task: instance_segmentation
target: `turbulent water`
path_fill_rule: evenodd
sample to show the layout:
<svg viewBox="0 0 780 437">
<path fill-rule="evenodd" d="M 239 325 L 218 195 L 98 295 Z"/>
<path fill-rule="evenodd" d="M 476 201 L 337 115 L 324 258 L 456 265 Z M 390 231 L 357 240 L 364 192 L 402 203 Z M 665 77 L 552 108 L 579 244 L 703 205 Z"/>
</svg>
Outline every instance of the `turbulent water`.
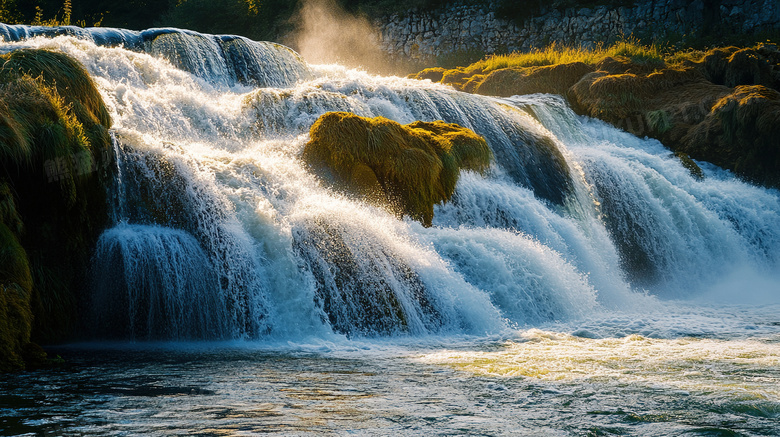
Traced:
<svg viewBox="0 0 780 437">
<path fill-rule="evenodd" d="M 110 189 L 114 224 L 97 241 L 82 338 L 90 342 L 61 349 L 68 365 L 54 372 L 22 374 L 0 382 L 0 433 L 234 435 L 273 432 L 300 435 L 323 433 L 537 435 L 777 435 L 780 429 L 780 192 L 743 183 L 727 172 L 702 162 L 705 178 L 697 179 L 657 141 L 639 138 L 574 114 L 560 97 L 537 95 L 500 99 L 466 94 L 429 82 L 375 76 L 341 67 L 308 65 L 285 46 L 170 29 L 143 31 L 1 26 L 2 51 L 33 47 L 61 51 L 79 60 L 92 75 L 113 116 L 117 179 Z M 364 116 L 382 116 L 401 122 L 442 120 L 467 126 L 486 138 L 496 158 L 486 175 L 462 172 L 452 201 L 436 206 L 433 226 L 427 228 L 334 190 L 299 160 L 312 123 L 327 111 L 349 111 Z"/>
</svg>

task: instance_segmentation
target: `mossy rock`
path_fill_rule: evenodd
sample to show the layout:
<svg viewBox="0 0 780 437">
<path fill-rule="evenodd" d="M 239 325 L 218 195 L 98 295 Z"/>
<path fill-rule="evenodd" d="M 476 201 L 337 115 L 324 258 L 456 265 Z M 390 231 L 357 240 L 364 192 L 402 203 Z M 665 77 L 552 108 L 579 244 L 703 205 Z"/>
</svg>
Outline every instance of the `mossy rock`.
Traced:
<svg viewBox="0 0 780 437">
<path fill-rule="evenodd" d="M 662 63 L 640 63 L 632 61 L 630 58 L 623 56 L 608 56 L 595 63 L 595 70 L 602 71 L 612 74 L 649 74 L 656 70 L 665 68 L 667 66 Z"/>
<path fill-rule="evenodd" d="M 417 73 L 408 75 L 408 78 L 420 80 L 430 80 L 433 82 L 441 82 L 443 78 L 444 74 L 447 70 L 441 67 L 433 67 L 431 68 L 427 68 Z"/>
<path fill-rule="evenodd" d="M 780 108 L 780 93 L 760 85 L 736 87 L 733 92 L 720 99 L 714 106 L 703 122 L 693 128 L 682 139 L 678 149 L 697 159 L 708 161 L 725 168 L 730 169 L 753 182 L 780 188 Z"/>
<path fill-rule="evenodd" d="M 7 214 L 2 214 L 0 225 L 0 372 L 20 369 L 24 369 L 23 350 L 25 345 L 29 342 L 33 319 L 30 304 L 31 300 L 32 280 L 27 254 L 19 242 L 16 234 L 6 224 Z M 7 205 L 9 199 L 3 199 L 2 203 Z M 7 187 L 4 183 L 0 189 Z M 14 222 L 11 227 L 16 227 Z"/>
<path fill-rule="evenodd" d="M 405 214 L 427 226 L 431 225 L 433 217 L 433 205 L 448 201 L 454 192 L 461 170 L 486 171 L 493 155 L 485 140 L 469 129 L 440 121 L 430 122 L 419 121 L 404 126 L 383 117 L 367 118 L 344 112 L 331 112 L 323 115 L 315 122 L 310 131 L 310 140 L 304 148 L 302 159 L 321 175 L 329 179 L 337 186 L 364 199 L 381 205 L 399 214 Z"/>
<path fill-rule="evenodd" d="M 505 96 L 520 95 L 536 93 L 544 93 L 557 94 L 565 96 L 571 86 L 578 82 L 584 75 L 594 70 L 592 67 L 581 62 L 521 68 L 509 68 L 496 70 L 487 75 L 476 89 L 476 93 L 486 95 Z"/>
<path fill-rule="evenodd" d="M 700 62 L 694 64 L 710 82 L 731 87 L 743 85 L 763 85 L 767 87 L 777 89 L 780 83 L 780 51 L 767 45 L 756 48 L 745 48 L 729 47 L 713 49 L 706 53 Z"/>
<path fill-rule="evenodd" d="M 23 254 L 30 280 L 28 298 L 13 304 L 23 312 L 32 310 L 31 327 L 17 332 L 16 352 L 20 357 L 29 339 L 49 342 L 59 340 L 72 333 L 77 324 L 77 312 L 80 288 L 84 282 L 90 252 L 107 219 L 105 184 L 110 180 L 112 149 L 109 135 L 110 117 L 98 91 L 85 69 L 75 60 L 63 54 L 44 50 L 23 49 L 0 55 L 0 181 L 5 186 L 0 191 L 0 219 L 22 249 L 14 254 L 18 266 Z M 14 279 L 0 278 L 5 291 L 15 287 L 24 291 L 28 287 Z M 32 358 L 41 354 L 27 353 Z"/>
<path fill-rule="evenodd" d="M 460 69 L 451 69 L 443 72 L 441 83 L 447 84 L 458 90 L 463 91 L 465 86 L 473 75 L 473 73 L 469 73 L 464 70 Z"/>
<path fill-rule="evenodd" d="M 689 172 L 691 176 L 698 180 L 704 180 L 704 174 L 701 168 L 692 160 L 688 154 L 680 151 L 674 152 L 674 155 L 680 162 Z"/>
</svg>

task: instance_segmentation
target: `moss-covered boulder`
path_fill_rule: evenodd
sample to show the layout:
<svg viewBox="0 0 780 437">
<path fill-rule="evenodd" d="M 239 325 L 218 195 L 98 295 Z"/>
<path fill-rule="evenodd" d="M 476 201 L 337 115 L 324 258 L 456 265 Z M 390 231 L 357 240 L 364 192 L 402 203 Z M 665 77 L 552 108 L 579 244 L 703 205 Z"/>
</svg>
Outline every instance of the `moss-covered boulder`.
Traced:
<svg viewBox="0 0 780 437">
<path fill-rule="evenodd" d="M 433 82 L 441 82 L 443 78 L 445 72 L 447 72 L 447 69 L 440 67 L 430 67 L 432 68 L 427 68 L 417 73 L 411 74 L 408 77 L 408 78 L 420 80 L 430 80 Z"/>
<path fill-rule="evenodd" d="M 453 193 L 461 170 L 484 172 L 490 165 L 492 153 L 485 140 L 467 128 L 439 121 L 431 122 L 420 121 L 404 125 L 382 117 L 367 118 L 344 112 L 332 112 L 322 115 L 310 129 L 310 140 L 305 146 L 302 157 L 315 171 L 329 179 L 337 186 L 362 198 L 384 206 L 400 214 L 405 214 L 427 226 L 431 225 L 433 217 L 433 205 L 449 200 Z"/>
<path fill-rule="evenodd" d="M 718 100 L 702 122 L 691 128 L 679 142 L 677 149 L 691 156 L 728 168 L 754 182 L 780 188 L 780 93 L 761 85 L 752 86 L 737 86 L 734 91 Z"/>
<path fill-rule="evenodd" d="M 654 137 L 675 152 L 684 164 L 691 168 L 690 158 L 707 161 L 733 171 L 747 180 L 769 186 L 780 187 L 780 146 L 777 127 L 780 116 L 778 104 L 778 92 L 762 85 L 739 85 L 733 88 L 711 82 L 713 71 L 707 72 L 707 63 L 714 64 L 710 58 L 722 55 L 723 50 L 710 52 L 698 66 L 667 68 L 647 74 L 610 74 L 601 70 L 586 75 L 569 90 L 571 105 L 577 112 L 604 120 L 638 135 Z M 726 67 L 729 57 L 723 66 L 717 67 L 724 74 L 718 78 L 729 83 L 759 80 L 759 76 L 745 76 L 740 79 Z M 700 172 L 693 168 L 694 176 L 701 176 Z"/>
<path fill-rule="evenodd" d="M 2 245 L 0 276 L 0 345 L 0 367 L 6 370 L 24 365 L 23 355 L 37 359 L 40 355 L 30 341 L 56 341 L 73 332 L 77 322 L 78 292 L 84 281 L 89 255 L 98 234 L 106 222 L 105 179 L 110 169 L 111 141 L 108 132 L 110 118 L 101 97 L 89 75 L 78 62 L 61 53 L 24 49 L 0 56 L 0 200 L 0 238 Z"/>
<path fill-rule="evenodd" d="M 593 67 L 581 62 L 574 63 L 518 68 L 508 68 L 496 70 L 484 77 L 476 88 L 476 93 L 484 95 L 504 96 L 521 95 L 536 93 L 547 93 L 565 95 L 571 87 L 581 79 L 585 74 L 594 71 Z"/>
<path fill-rule="evenodd" d="M 731 87 L 742 85 L 762 85 L 776 89 L 780 83 L 780 71 L 777 67 L 780 62 L 780 52 L 775 47 L 768 45 L 762 45 L 756 48 L 748 48 L 726 47 L 713 49 L 706 53 L 701 61 L 689 64 L 701 70 L 705 76 L 710 82 Z"/>
</svg>

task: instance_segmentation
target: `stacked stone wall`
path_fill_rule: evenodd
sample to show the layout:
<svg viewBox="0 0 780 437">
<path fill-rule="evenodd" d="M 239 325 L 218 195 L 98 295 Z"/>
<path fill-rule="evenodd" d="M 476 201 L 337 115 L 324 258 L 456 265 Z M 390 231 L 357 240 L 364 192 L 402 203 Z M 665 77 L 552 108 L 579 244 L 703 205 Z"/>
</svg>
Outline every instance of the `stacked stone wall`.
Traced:
<svg viewBox="0 0 780 437">
<path fill-rule="evenodd" d="M 780 0 L 638 0 L 629 6 L 617 7 L 599 6 L 591 8 L 560 8 L 558 2 L 551 2 L 537 14 L 519 23 L 496 16 L 497 3 L 475 4 L 456 2 L 434 11 L 409 11 L 403 14 L 395 14 L 377 21 L 382 49 L 395 56 L 422 58 L 470 50 L 488 53 L 523 51 L 555 43 L 571 46 L 591 46 L 600 42 L 610 42 L 625 36 L 633 35 L 646 40 L 651 39 L 665 40 L 671 37 L 683 38 L 687 36 L 707 34 L 712 35 L 735 33 L 752 34 L 780 29 Z"/>
</svg>

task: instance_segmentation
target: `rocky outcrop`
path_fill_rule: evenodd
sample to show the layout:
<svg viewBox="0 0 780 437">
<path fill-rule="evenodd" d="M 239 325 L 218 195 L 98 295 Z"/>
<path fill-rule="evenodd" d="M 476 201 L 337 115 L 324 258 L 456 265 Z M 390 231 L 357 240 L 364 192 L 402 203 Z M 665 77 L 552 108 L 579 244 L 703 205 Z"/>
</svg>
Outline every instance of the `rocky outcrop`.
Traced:
<svg viewBox="0 0 780 437">
<path fill-rule="evenodd" d="M 682 156 L 713 163 L 734 172 L 749 181 L 767 186 L 780 187 L 780 116 L 780 94 L 775 89 L 779 82 L 777 56 L 780 52 L 769 45 L 757 49 L 716 49 L 710 52 L 699 62 L 689 62 L 684 65 L 645 74 L 634 74 L 619 70 L 594 72 L 585 76 L 567 92 L 571 103 L 578 112 L 601 119 L 638 134 L 657 138 L 666 146 Z"/>
<path fill-rule="evenodd" d="M 699 36 L 713 33 L 722 34 L 729 33 L 752 34 L 763 31 L 780 29 L 780 3 L 774 0 L 641 0 L 637 1 L 604 1 L 595 3 L 613 3 L 590 7 L 567 7 L 564 1 L 546 2 L 538 12 L 519 22 L 503 18 L 495 11 L 500 10 L 500 2 L 495 1 L 484 3 L 455 2 L 434 11 L 410 11 L 385 17 L 377 21 L 382 49 L 392 55 L 419 59 L 443 56 L 451 53 L 469 51 L 487 53 L 522 51 L 548 46 L 552 43 L 588 47 L 600 42 L 610 42 L 624 35 L 631 35 L 650 40 L 667 40 L 671 37 Z"/>
<path fill-rule="evenodd" d="M 773 44 L 762 44 L 752 48 L 727 47 L 714 49 L 670 65 L 661 60 L 634 60 L 621 56 L 607 56 L 590 65 L 580 62 L 565 63 L 549 66 L 509 67 L 487 72 L 476 67 L 481 64 L 451 70 L 429 69 L 412 76 L 421 79 L 436 79 L 464 91 L 497 96 L 506 96 L 536 93 L 551 93 L 566 96 L 576 112 L 603 120 L 637 135 L 656 138 L 673 151 L 694 176 L 701 177 L 701 171 L 690 158 L 707 161 L 733 171 L 746 180 L 767 186 L 780 187 L 780 148 L 778 144 L 780 120 L 780 50 Z"/>
<path fill-rule="evenodd" d="M 523 68 L 508 68 L 496 70 L 487 75 L 476 87 L 475 92 L 479 94 L 500 96 L 506 94 L 509 89 L 513 95 L 519 95 L 535 93 L 545 93 L 565 95 L 571 87 L 579 81 L 585 74 L 594 71 L 594 67 L 581 62 Z"/>
<path fill-rule="evenodd" d="M 111 121 L 102 99 L 90 77 L 79 63 L 63 54 L 40 50 L 18 50 L 2 56 L 0 71 L 0 372 L 37 365 L 45 360 L 45 354 L 30 341 L 52 341 L 61 339 L 74 330 L 78 309 L 78 292 L 83 285 L 90 251 L 107 218 L 105 195 L 105 184 L 111 152 L 111 141 L 107 131 Z"/>
<path fill-rule="evenodd" d="M 432 122 L 418 121 L 404 126 L 381 116 L 371 119 L 344 112 L 329 112 L 320 117 L 313 125 L 310 132 L 311 139 L 304 148 L 302 159 L 337 187 L 430 226 L 432 221 L 434 204 L 448 201 L 454 193 L 461 169 L 482 172 L 488 168 L 493 155 L 485 140 L 469 129 L 440 121 Z"/>
</svg>

